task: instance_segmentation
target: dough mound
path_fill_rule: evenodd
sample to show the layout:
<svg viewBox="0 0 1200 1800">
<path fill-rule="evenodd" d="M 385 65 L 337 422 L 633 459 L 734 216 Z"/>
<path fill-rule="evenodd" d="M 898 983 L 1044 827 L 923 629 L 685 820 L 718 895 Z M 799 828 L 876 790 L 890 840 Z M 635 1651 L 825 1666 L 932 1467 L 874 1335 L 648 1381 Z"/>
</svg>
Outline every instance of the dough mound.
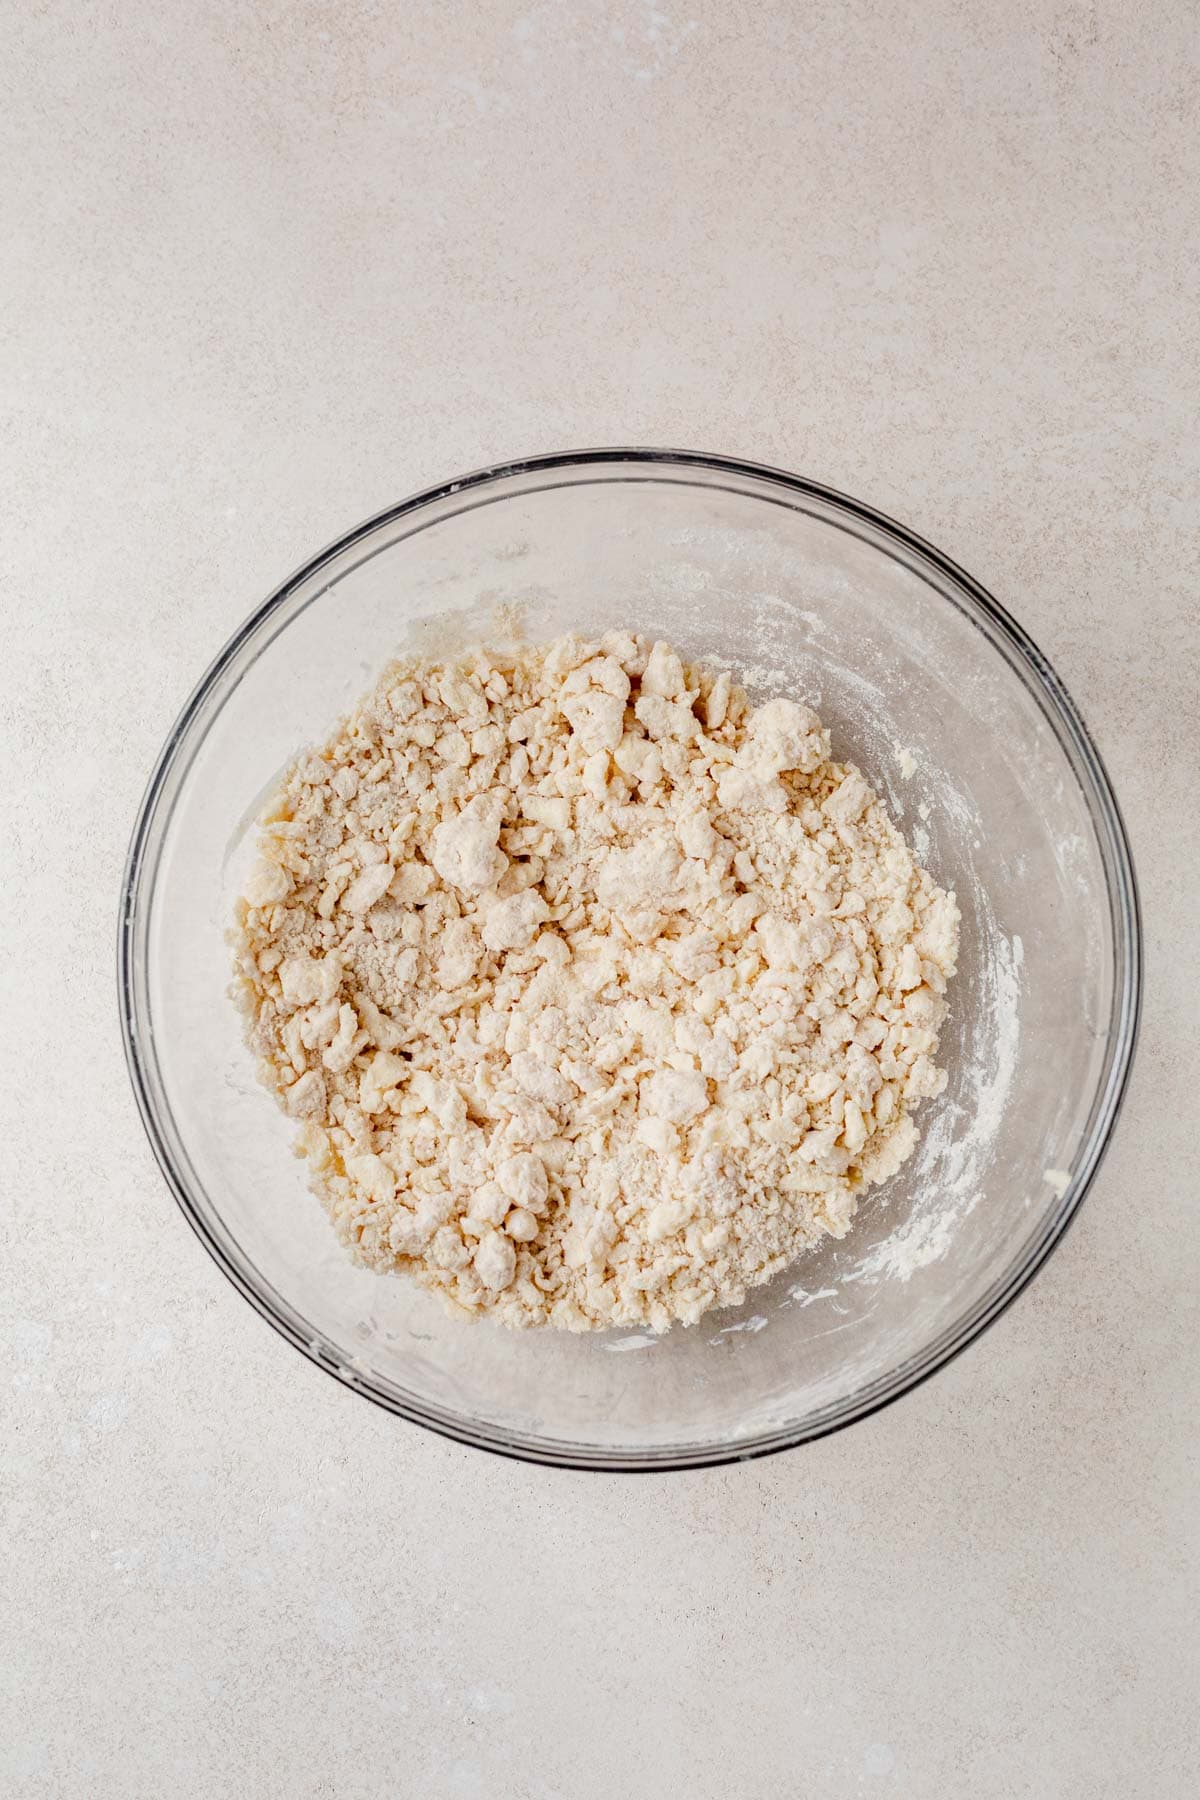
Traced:
<svg viewBox="0 0 1200 1800">
<path fill-rule="evenodd" d="M 296 760 L 261 828 L 260 860 L 237 907 L 237 991 L 264 1080 L 299 1126 L 298 1149 L 340 1238 L 361 1264 L 405 1272 L 459 1308 L 516 1326 L 664 1328 L 736 1302 L 826 1235 L 845 1235 L 864 1189 L 894 1173 L 917 1142 L 911 1109 L 946 1083 L 933 1058 L 957 951 L 958 907 L 919 865 L 857 767 L 831 761 L 829 735 L 808 707 L 783 697 L 754 708 L 728 675 L 686 664 L 670 646 L 618 632 L 600 640 L 397 664 L 319 751 Z"/>
</svg>

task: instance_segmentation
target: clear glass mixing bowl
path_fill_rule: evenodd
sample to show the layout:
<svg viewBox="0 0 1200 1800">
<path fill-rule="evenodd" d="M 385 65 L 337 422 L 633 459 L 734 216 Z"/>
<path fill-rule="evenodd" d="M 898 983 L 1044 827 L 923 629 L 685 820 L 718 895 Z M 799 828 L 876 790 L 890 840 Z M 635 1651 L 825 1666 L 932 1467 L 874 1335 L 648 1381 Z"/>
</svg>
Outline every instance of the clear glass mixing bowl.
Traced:
<svg viewBox="0 0 1200 1800">
<path fill-rule="evenodd" d="M 981 1332 L 1041 1265 L 1080 1204 L 1112 1130 L 1133 1055 L 1141 979 L 1135 879 L 1120 815 L 1096 751 L 1060 680 L 1018 626 L 977 584 L 927 544 L 860 504 L 798 477 L 713 456 L 614 449 L 538 458 L 481 472 L 405 501 L 334 543 L 284 583 L 223 649 L 184 708 L 152 776 L 130 847 L 120 930 L 120 991 L 129 1068 L 152 1147 L 187 1218 L 224 1272 L 287 1339 L 353 1389 L 404 1416 L 468 1443 L 535 1460 L 604 1470 L 714 1464 L 794 1445 L 852 1421 L 914 1386 Z M 344 1256 L 290 1149 L 291 1127 L 256 1081 L 232 1003 L 227 931 L 261 802 L 298 746 L 321 737 L 398 650 L 444 651 L 505 636 L 516 618 L 530 640 L 630 626 L 697 656 L 726 657 L 758 697 L 792 691 L 817 707 L 833 731 L 835 754 L 860 762 L 939 881 L 959 894 L 963 949 L 941 1056 L 951 1075 L 945 1095 L 921 1109 L 922 1150 L 865 1204 L 848 1238 L 817 1250 L 739 1307 L 656 1340 L 642 1333 L 521 1333 L 455 1318 L 405 1280 L 356 1270 Z"/>
</svg>

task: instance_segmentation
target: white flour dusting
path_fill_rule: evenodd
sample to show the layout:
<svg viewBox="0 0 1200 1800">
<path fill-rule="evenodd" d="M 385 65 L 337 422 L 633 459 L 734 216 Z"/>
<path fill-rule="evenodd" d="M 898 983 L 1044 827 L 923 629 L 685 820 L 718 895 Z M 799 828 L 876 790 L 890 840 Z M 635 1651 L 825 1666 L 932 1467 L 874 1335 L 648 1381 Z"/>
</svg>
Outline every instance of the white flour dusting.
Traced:
<svg viewBox="0 0 1200 1800">
<path fill-rule="evenodd" d="M 1020 937 L 1004 938 L 988 908 L 986 926 L 992 943 L 976 1003 L 981 1013 L 981 1037 L 991 1051 L 974 1074 L 971 1117 L 967 1120 L 961 1105 L 947 1105 L 932 1114 L 913 1162 L 914 1185 L 920 1186 L 921 1199 L 902 1227 L 871 1250 L 844 1280 L 869 1281 L 885 1278 L 910 1279 L 914 1272 L 945 1255 L 959 1226 L 985 1196 L 984 1177 L 1015 1074 L 1019 1045 L 1019 998 L 1023 948 Z"/>
<path fill-rule="evenodd" d="M 837 1299 L 839 1291 L 837 1288 L 823 1288 L 810 1292 L 805 1290 L 803 1286 L 798 1285 L 791 1288 L 785 1305 L 793 1305 L 803 1308 L 825 1299 Z"/>
</svg>

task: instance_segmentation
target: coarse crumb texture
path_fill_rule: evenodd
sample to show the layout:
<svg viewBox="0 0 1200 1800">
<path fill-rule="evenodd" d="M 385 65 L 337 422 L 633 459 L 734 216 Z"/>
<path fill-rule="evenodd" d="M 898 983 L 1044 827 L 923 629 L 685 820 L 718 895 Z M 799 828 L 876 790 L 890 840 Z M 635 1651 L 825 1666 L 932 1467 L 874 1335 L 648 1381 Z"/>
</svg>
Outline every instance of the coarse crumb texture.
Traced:
<svg viewBox="0 0 1200 1800">
<path fill-rule="evenodd" d="M 831 761 L 829 735 L 809 708 L 782 697 L 753 709 L 729 675 L 686 665 L 669 645 L 616 633 L 505 654 L 480 649 L 452 663 L 399 662 L 321 749 L 293 765 L 262 828 L 261 859 L 237 908 L 237 990 L 263 1076 L 298 1123 L 315 1190 L 357 1262 L 405 1272 L 461 1308 L 518 1326 L 663 1328 L 737 1301 L 825 1235 L 843 1236 L 865 1188 L 893 1174 L 917 1142 L 911 1107 L 945 1086 L 933 1059 L 957 949 L 958 907 L 915 860 L 856 766 Z"/>
</svg>

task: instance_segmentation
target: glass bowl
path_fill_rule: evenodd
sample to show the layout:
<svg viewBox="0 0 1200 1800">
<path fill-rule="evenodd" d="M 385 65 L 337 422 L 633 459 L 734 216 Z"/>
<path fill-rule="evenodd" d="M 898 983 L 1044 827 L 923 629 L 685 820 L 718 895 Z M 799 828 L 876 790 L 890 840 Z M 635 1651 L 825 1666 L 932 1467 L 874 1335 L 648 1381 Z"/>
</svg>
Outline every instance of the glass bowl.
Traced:
<svg viewBox="0 0 1200 1800">
<path fill-rule="evenodd" d="M 359 1394 L 459 1441 L 541 1462 L 617 1471 L 705 1465 L 790 1447 L 858 1419 L 920 1382 L 978 1335 L 1030 1280 L 1078 1209 L 1113 1127 L 1133 1056 L 1140 991 L 1140 935 L 1134 871 L 1116 801 L 1082 720 L 1048 662 L 997 602 L 936 550 L 863 505 L 799 477 L 714 456 L 659 450 L 602 450 L 534 458 L 483 471 L 410 498 L 345 535 L 287 579 L 221 651 L 179 716 L 148 785 L 128 856 L 120 931 L 120 991 L 128 1065 L 151 1144 L 185 1216 L 229 1278 L 288 1340 Z M 920 1109 L 921 1150 L 863 1206 L 848 1237 L 815 1250 L 740 1306 L 666 1334 L 518 1332 L 454 1317 L 408 1281 L 352 1267 L 290 1152 L 292 1127 L 256 1080 L 231 1000 L 228 930 L 262 802 L 298 747 L 321 738 L 397 651 L 446 652 L 521 630 L 530 641 L 621 627 L 667 639 L 691 657 L 726 658 L 757 698 L 788 691 L 813 704 L 832 729 L 835 756 L 858 761 L 939 883 L 956 890 L 963 917 L 961 955 L 941 1050 L 949 1088 Z"/>
</svg>

